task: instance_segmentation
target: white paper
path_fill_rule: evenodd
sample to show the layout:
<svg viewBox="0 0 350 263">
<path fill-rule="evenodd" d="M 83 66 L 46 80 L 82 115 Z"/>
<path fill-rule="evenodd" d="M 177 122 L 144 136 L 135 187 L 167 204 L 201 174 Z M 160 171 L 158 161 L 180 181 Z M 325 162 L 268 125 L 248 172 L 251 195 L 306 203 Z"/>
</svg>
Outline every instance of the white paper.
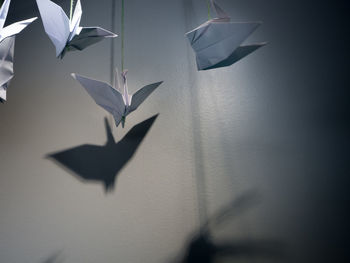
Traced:
<svg viewBox="0 0 350 263">
<path fill-rule="evenodd" d="M 205 70 L 227 66 L 231 65 L 267 43 L 260 43 L 248 45 L 241 45 L 261 23 L 259 22 L 230 22 L 230 18 L 218 5 L 215 0 L 211 0 L 212 5 L 217 14 L 218 17 L 208 21 L 186 34 L 187 37 L 196 55 L 197 66 L 198 70 Z"/>
<path fill-rule="evenodd" d="M 102 107 L 113 115 L 117 128 L 120 123 L 124 126 L 126 116 L 137 109 L 142 103 L 162 82 L 158 82 L 145 86 L 132 95 L 129 94 L 128 90 L 126 74 L 127 74 L 127 70 L 123 71 L 121 75 L 122 77 L 122 88 L 119 83 L 118 72 L 116 69 L 113 87 L 106 83 L 88 78 L 74 73 L 72 75 L 85 89 L 98 105 Z"/>
<path fill-rule="evenodd" d="M 10 82 L 14 75 L 13 68 L 13 59 L 14 51 L 15 37 L 14 36 L 10 37 L 9 37 L 4 40 L 0 42 L 0 57 L 1 61 L 0 68 L 0 102 L 6 101 L 6 94 L 8 86 Z"/>
<path fill-rule="evenodd" d="M 63 57 L 67 51 L 77 50 L 81 50 L 106 38 L 117 37 L 117 35 L 99 27 L 80 27 L 80 23 L 82 14 L 81 0 L 77 1 L 71 22 L 61 7 L 49 0 L 36 0 L 43 23 L 45 31 L 55 46 L 56 50 L 56 56 L 63 58 Z"/>
<path fill-rule="evenodd" d="M 15 39 L 15 35 L 19 34 L 26 27 L 35 20 L 37 19 L 36 17 L 14 23 L 5 27 L 4 27 L 8 13 L 11 0 L 5 0 L 0 10 L 0 60 L 0 102 L 6 101 L 7 90 L 10 80 L 14 77 L 13 64 L 14 51 Z"/>
</svg>

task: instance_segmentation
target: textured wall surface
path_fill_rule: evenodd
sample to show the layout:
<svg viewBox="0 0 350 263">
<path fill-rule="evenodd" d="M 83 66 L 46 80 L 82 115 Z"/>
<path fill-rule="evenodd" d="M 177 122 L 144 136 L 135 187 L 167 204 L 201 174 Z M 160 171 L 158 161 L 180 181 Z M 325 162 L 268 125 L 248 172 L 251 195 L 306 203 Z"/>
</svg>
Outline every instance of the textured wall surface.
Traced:
<svg viewBox="0 0 350 263">
<path fill-rule="evenodd" d="M 176 261 L 184 252 L 189 241 L 203 223 L 218 210 L 248 191 L 256 193 L 258 202 L 236 211 L 227 221 L 211 229 L 215 242 L 230 240 L 236 242 L 275 241 L 283 247 L 283 256 L 262 258 L 247 251 L 241 257 L 231 256 L 228 262 L 342 262 L 345 236 L 343 210 L 346 206 L 345 175 L 341 169 L 344 159 L 342 148 L 347 142 L 343 119 L 345 115 L 345 43 L 342 39 L 346 26 L 344 3 L 340 1 L 321 1 L 237 0 L 218 0 L 235 21 L 264 21 L 263 25 L 251 36 L 250 41 L 269 41 L 268 45 L 231 67 L 197 73 L 193 53 L 183 34 L 205 21 L 207 14 L 205 0 L 126 0 L 125 64 L 128 69 L 129 89 L 133 92 L 142 86 L 160 80 L 165 81 L 137 111 L 128 116 L 125 129 L 113 127 L 114 139 L 119 140 L 135 125 L 159 112 L 159 116 L 132 159 L 119 173 L 114 191 L 106 193 L 101 183 L 83 182 L 45 156 L 49 153 L 88 143 L 102 145 L 106 142 L 104 117 L 113 120 L 105 111 L 96 105 L 82 87 L 70 75 L 71 71 L 107 82 L 111 80 L 111 64 L 120 67 L 120 38 L 103 41 L 80 52 L 71 52 L 62 60 L 56 59 L 54 48 L 44 31 L 39 19 L 17 37 L 15 51 L 15 76 L 8 91 L 8 101 L 0 107 L 0 262 L 9 263 L 97 263 L 125 262 L 130 263 L 163 263 Z M 112 24 L 112 0 L 82 0 L 83 10 L 82 26 L 97 25 L 120 32 L 120 0 L 115 2 L 115 20 Z M 30 17 L 38 12 L 34 1 L 13 0 L 10 15 L 12 20 Z M 68 12 L 69 0 L 58 1 Z"/>
</svg>

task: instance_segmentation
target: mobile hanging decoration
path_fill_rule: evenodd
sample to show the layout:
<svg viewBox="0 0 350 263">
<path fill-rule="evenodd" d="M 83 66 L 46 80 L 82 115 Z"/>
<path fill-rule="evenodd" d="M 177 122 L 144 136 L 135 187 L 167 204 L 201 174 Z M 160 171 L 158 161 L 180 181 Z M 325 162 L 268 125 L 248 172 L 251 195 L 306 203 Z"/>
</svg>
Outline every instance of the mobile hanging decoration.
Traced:
<svg viewBox="0 0 350 263">
<path fill-rule="evenodd" d="M 95 80 L 73 73 L 72 75 L 85 89 L 94 100 L 97 104 L 106 110 L 113 115 L 115 121 L 116 127 L 122 122 L 122 127 L 124 127 L 126 116 L 137 109 L 142 102 L 159 86 L 162 82 L 155 83 L 145 86 L 132 95 L 128 94 L 128 90 L 126 76 L 127 70 L 123 71 L 122 75 L 123 81 L 123 91 L 118 91 L 120 90 L 118 77 L 118 72 L 116 69 L 115 77 L 116 79 L 114 87 L 104 82 L 99 81 Z"/>
<path fill-rule="evenodd" d="M 37 19 L 37 17 L 17 22 L 10 25 L 4 27 L 5 23 L 8 13 L 11 0 L 5 0 L 0 10 L 0 102 L 6 101 L 7 95 L 7 89 L 11 80 L 14 76 L 13 63 L 14 55 L 15 35 L 19 34 L 19 33 L 35 20 Z"/>
<path fill-rule="evenodd" d="M 82 9 L 80 0 L 78 0 L 73 13 L 73 0 L 71 0 L 70 13 L 70 17 L 69 19 L 61 7 L 49 0 L 36 0 L 43 23 L 45 31 L 55 46 L 56 50 L 56 56 L 62 59 L 67 51 L 82 50 L 89 46 L 94 44 L 106 38 L 117 37 L 117 35 L 100 27 L 79 27 L 82 14 Z"/>
<path fill-rule="evenodd" d="M 113 115 L 117 127 L 121 122 L 123 128 L 125 124 L 126 116 L 137 109 L 142 103 L 162 82 L 157 82 L 143 87 L 133 94 L 134 95 L 129 94 L 126 75 L 128 71 L 124 69 L 124 32 L 125 34 L 124 25 L 124 0 L 122 0 L 122 6 L 121 23 L 122 27 L 121 32 L 121 65 L 122 71 L 121 75 L 122 79 L 122 88 L 119 81 L 119 74 L 117 68 L 115 71 L 114 80 L 114 84 L 110 85 L 104 82 L 95 80 L 73 73 L 72 75 L 85 89 L 98 105 L 102 107 Z"/>
<path fill-rule="evenodd" d="M 206 70 L 229 66 L 233 64 L 262 46 L 266 45 L 266 42 L 247 45 L 241 45 L 257 28 L 262 22 L 231 22 L 230 18 L 216 2 L 215 0 L 207 0 L 208 10 L 208 21 L 196 28 L 186 34 L 187 37 L 196 55 L 196 61 L 198 70 Z M 217 15 L 217 18 L 211 18 L 210 7 L 214 9 Z"/>
</svg>

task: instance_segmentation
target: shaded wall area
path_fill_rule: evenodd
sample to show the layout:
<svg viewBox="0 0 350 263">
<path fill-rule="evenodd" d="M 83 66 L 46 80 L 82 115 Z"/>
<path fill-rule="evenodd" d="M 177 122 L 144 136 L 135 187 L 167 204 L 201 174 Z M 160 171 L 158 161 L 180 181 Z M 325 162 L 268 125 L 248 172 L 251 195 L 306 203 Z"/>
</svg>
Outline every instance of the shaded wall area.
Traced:
<svg viewBox="0 0 350 263">
<path fill-rule="evenodd" d="M 128 69 L 129 89 L 133 92 L 145 85 L 158 81 L 165 81 L 137 111 L 129 115 L 124 129 L 113 127 L 111 116 L 97 106 L 70 74 L 74 72 L 107 82 L 112 80 L 111 64 L 120 67 L 120 39 L 106 40 L 88 48 L 83 52 L 71 52 L 62 60 L 56 59 L 54 48 L 44 31 L 39 19 L 16 38 L 15 57 L 15 76 L 8 90 L 8 101 L 0 107 L 0 261 L 11 263 L 72 262 L 76 263 L 113 262 L 192 262 L 196 259 L 211 262 L 346 262 L 347 219 L 344 212 L 348 205 L 347 184 L 347 92 L 346 62 L 348 55 L 344 34 L 347 28 L 345 1 L 298 1 L 218 0 L 235 21 L 264 21 L 263 25 L 251 36 L 250 41 L 269 41 L 267 45 L 231 67 L 197 73 L 193 53 L 183 34 L 204 22 L 207 16 L 205 1 L 189 0 L 127 0 L 125 12 L 125 64 Z M 114 190 L 106 193 L 100 181 L 83 181 L 47 158 L 48 154 L 86 144 L 102 146 L 106 143 L 104 117 L 108 119 L 115 142 L 120 142 L 135 126 L 155 115 L 159 114 L 130 160 L 120 169 Z M 120 34 L 120 1 L 102 1 L 82 0 L 83 12 L 82 25 L 114 29 Z M 10 21 L 38 15 L 34 1 L 14 1 L 10 9 Z M 68 12 L 69 0 L 56 1 Z M 123 159 L 116 154 L 116 163 Z"/>
</svg>

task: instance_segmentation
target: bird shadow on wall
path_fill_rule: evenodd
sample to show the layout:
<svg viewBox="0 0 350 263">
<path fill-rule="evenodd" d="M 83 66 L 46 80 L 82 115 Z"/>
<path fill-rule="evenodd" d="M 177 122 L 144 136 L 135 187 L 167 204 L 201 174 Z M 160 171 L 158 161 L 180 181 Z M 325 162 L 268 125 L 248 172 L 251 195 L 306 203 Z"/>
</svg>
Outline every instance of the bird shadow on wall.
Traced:
<svg viewBox="0 0 350 263">
<path fill-rule="evenodd" d="M 256 192 L 251 191 L 243 194 L 234 200 L 229 204 L 220 210 L 207 220 L 192 237 L 187 245 L 183 254 L 171 262 L 174 263 L 214 263 L 223 260 L 223 262 L 234 262 L 243 258 L 248 259 L 273 260 L 275 262 L 281 260 L 285 260 L 285 245 L 279 241 L 271 240 L 235 240 L 218 242 L 220 241 L 215 241 L 212 235 L 212 230 L 221 226 L 238 216 L 248 208 L 258 203 L 258 196 Z"/>
<path fill-rule="evenodd" d="M 94 181 L 103 183 L 106 193 L 113 190 L 117 176 L 121 169 L 131 160 L 139 146 L 152 126 L 158 116 L 158 114 L 136 125 L 117 143 L 115 141 L 109 124 L 107 118 L 105 118 L 105 125 L 107 136 L 107 140 L 106 144 L 102 146 L 86 144 L 46 155 L 46 158 L 52 159 L 56 163 L 76 177 L 84 182 Z"/>
</svg>

